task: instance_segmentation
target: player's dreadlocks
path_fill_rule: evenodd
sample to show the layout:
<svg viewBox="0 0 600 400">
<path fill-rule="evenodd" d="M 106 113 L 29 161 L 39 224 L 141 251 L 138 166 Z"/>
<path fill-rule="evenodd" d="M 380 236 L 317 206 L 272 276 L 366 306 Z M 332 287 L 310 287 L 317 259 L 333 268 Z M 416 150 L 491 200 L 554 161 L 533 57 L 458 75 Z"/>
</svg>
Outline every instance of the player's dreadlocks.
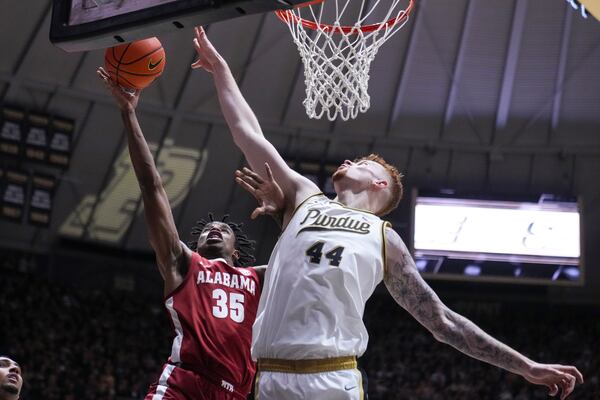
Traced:
<svg viewBox="0 0 600 400">
<path fill-rule="evenodd" d="M 226 213 L 220 221 L 227 224 L 234 232 L 236 240 L 235 247 L 239 252 L 239 258 L 233 262 L 238 266 L 246 266 L 255 262 L 255 259 L 253 255 L 255 241 L 249 239 L 242 229 L 243 223 L 228 222 L 229 215 Z M 207 224 L 215 221 L 213 214 L 209 212 L 208 216 L 208 220 L 202 219 L 196 222 L 196 224 L 192 229 L 191 233 L 194 238 L 198 237 Z M 192 240 L 187 244 L 192 250 L 196 251 L 197 247 L 197 240 Z"/>
</svg>

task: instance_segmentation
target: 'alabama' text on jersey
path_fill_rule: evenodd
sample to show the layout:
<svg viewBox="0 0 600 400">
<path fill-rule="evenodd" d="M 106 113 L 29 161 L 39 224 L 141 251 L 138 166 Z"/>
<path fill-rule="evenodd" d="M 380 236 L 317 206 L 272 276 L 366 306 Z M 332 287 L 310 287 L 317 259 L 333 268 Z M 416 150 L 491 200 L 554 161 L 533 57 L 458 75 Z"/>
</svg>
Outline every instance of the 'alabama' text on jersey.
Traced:
<svg viewBox="0 0 600 400">
<path fill-rule="evenodd" d="M 246 393 L 250 391 L 255 370 L 255 365 L 250 358 L 250 349 L 252 326 L 255 319 L 260 293 L 260 282 L 255 270 L 251 268 L 238 268 L 228 265 L 224 259 L 207 260 L 193 251 L 186 276 L 180 286 L 166 297 L 165 304 L 176 335 L 173 341 L 169 362 L 210 378 L 227 391 Z"/>
</svg>

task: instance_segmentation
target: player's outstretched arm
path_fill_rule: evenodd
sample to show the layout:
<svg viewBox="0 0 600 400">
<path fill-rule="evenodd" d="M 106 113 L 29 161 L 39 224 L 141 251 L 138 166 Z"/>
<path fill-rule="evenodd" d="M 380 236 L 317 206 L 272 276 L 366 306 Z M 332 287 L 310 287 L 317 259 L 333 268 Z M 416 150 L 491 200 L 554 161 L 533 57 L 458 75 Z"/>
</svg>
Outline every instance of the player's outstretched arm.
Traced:
<svg viewBox="0 0 600 400">
<path fill-rule="evenodd" d="M 150 242 L 156 254 L 157 261 L 160 272 L 165 282 L 165 294 L 170 293 L 184 280 L 179 267 L 187 260 L 189 249 L 181 243 L 177 232 L 169 202 L 151 152 L 141 129 L 135 112 L 141 91 L 128 92 L 111 80 L 108 74 L 103 68 L 99 68 L 97 73 L 107 88 L 112 94 L 120 108 L 122 117 L 127 133 L 129 153 L 142 196 L 145 216 Z"/>
<path fill-rule="evenodd" d="M 234 141 L 244 154 L 252 169 L 262 175 L 262 165 L 267 161 L 271 167 L 275 178 L 283 190 L 286 200 L 286 211 L 295 209 L 295 206 L 309 196 L 320 191 L 316 185 L 290 168 L 270 142 L 264 137 L 259 123 L 254 113 L 244 98 L 231 72 L 227 63 L 209 41 L 204 30 L 199 26 L 195 31 L 194 45 L 198 55 L 198 60 L 192 64 L 192 68 L 202 68 L 212 74 L 215 84 L 222 112 L 233 136 Z"/>
<path fill-rule="evenodd" d="M 384 281 L 390 293 L 395 300 L 432 333 L 437 340 L 445 343 L 472 357 L 520 375 L 532 383 L 547 386 L 552 397 L 561 391 L 561 399 L 565 398 L 572 392 L 577 381 L 582 382 L 583 378 L 581 374 L 575 367 L 552 364 L 541 364 L 533 361 L 487 334 L 471 321 L 448 308 L 421 277 L 408 250 L 398 234 L 391 229 L 386 229 L 386 237 L 388 253 L 387 260 L 388 269 Z"/>
</svg>

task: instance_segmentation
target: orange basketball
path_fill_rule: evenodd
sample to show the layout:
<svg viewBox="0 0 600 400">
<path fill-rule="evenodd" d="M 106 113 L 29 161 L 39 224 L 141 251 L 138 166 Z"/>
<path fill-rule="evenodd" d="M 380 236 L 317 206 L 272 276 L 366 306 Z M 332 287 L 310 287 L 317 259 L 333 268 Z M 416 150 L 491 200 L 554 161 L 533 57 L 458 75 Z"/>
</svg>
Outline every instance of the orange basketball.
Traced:
<svg viewBox="0 0 600 400">
<path fill-rule="evenodd" d="M 121 86 L 132 89 L 142 89 L 150 85 L 155 79 L 161 75 L 165 67 L 166 59 L 164 50 L 159 40 L 155 37 L 113 47 L 106 50 L 105 55 L 105 69 L 110 74 L 111 78 Z"/>
</svg>

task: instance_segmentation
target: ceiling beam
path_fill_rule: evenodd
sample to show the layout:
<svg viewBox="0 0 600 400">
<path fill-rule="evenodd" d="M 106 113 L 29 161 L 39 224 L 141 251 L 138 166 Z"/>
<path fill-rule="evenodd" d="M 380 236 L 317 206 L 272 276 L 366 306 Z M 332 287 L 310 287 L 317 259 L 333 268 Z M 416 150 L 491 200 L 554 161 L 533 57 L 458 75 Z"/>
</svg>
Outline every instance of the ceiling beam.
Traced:
<svg viewBox="0 0 600 400">
<path fill-rule="evenodd" d="M 389 137 L 392 126 L 394 122 L 399 117 L 401 109 L 401 101 L 404 96 L 407 81 L 408 69 L 408 63 L 411 59 L 414 51 L 417 33 L 422 25 L 423 14 L 428 0 L 422 0 L 417 2 L 418 8 L 413 11 L 414 21 L 410 29 L 408 42 L 406 46 L 402 65 L 395 86 L 394 98 L 390 109 L 388 113 L 388 118 L 385 129 L 385 137 Z"/>
<path fill-rule="evenodd" d="M 556 133 L 559 121 L 563 94 L 563 87 L 565 80 L 566 69 L 568 52 L 569 52 L 569 45 L 571 37 L 572 22 L 574 13 L 569 9 L 567 9 L 564 16 L 560 50 L 558 64 L 557 73 L 552 105 L 551 119 L 547 139 L 547 144 L 551 144 Z M 564 8 L 568 8 L 566 2 Z"/>
<path fill-rule="evenodd" d="M 471 0 L 467 0 L 466 6 L 465 17 L 463 21 L 460 37 L 460 42 L 458 48 L 454 67 L 450 81 L 450 86 L 447 98 L 442 125 L 438 136 L 439 140 L 443 140 L 448 126 L 456 114 L 457 105 L 459 104 L 459 84 L 461 76 L 463 76 L 463 68 L 465 64 L 465 60 L 467 49 L 467 44 L 472 25 L 474 18 L 475 1 Z M 479 134 L 470 112 L 465 108 L 465 112 L 467 120 L 473 131 L 478 138 L 481 143 L 483 137 Z"/>
<path fill-rule="evenodd" d="M 52 3 L 50 0 L 46 0 L 47 4 L 39 18 L 34 25 L 34 27 L 20 53 L 11 71 L 11 76 L 19 76 L 19 73 L 24 61 L 32 46 L 35 39 L 40 31 L 45 19 L 49 17 Z M 17 80 L 12 80 L 7 82 L 7 85 L 5 86 L 0 94 L 0 101 L 4 102 L 5 97 L 8 93 L 11 87 L 18 86 L 20 82 Z"/>
<path fill-rule="evenodd" d="M 528 5 L 528 0 L 515 0 L 515 4 L 512 23 L 502 81 L 502 85 L 498 101 L 498 106 L 496 116 L 495 126 L 491 134 L 490 143 L 495 144 L 499 136 L 505 130 L 509 116 L 516 73 L 518 64 Z"/>
</svg>

